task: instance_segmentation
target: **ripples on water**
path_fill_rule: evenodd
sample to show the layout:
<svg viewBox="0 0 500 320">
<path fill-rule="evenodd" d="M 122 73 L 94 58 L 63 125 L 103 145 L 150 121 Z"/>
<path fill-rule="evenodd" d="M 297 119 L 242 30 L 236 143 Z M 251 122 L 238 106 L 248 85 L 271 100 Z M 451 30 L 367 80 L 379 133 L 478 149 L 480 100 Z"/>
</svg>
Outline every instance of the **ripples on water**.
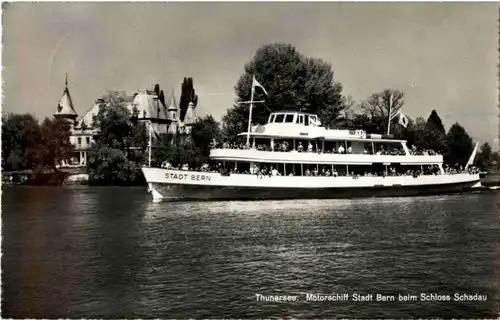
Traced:
<svg viewBox="0 0 500 320">
<path fill-rule="evenodd" d="M 295 317 L 299 318 L 366 317 L 492 317 L 498 315 L 499 271 L 498 215 L 500 206 L 498 193 L 490 192 L 428 197 L 364 199 L 350 200 L 315 200 L 235 202 L 175 202 L 153 203 L 143 188 L 21 188 L 5 187 L 2 196 L 2 248 L 3 290 L 2 312 L 4 317 L 84 317 L 88 318 L 117 317 L 135 318 L 140 317 L 184 318 L 189 317 Z M 487 302 L 306 302 L 303 297 L 306 293 L 419 294 L 424 292 L 452 295 L 456 292 L 488 295 Z M 280 303 L 256 302 L 257 294 L 300 294 L 302 301 Z"/>
</svg>

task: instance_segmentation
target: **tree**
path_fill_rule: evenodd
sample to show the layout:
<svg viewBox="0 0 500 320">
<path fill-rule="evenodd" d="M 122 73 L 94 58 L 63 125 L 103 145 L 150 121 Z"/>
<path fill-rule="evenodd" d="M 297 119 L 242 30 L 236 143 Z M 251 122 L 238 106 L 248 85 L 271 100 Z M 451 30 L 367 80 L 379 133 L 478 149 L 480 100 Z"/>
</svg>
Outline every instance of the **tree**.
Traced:
<svg viewBox="0 0 500 320">
<path fill-rule="evenodd" d="M 190 168 L 195 169 L 208 162 L 210 151 L 210 143 L 213 139 L 220 140 L 220 129 L 218 124 L 210 114 L 196 122 L 193 127 L 188 139 L 177 135 L 165 134 L 160 134 L 154 144 L 154 150 L 152 162 L 159 166 L 162 162 L 167 161 L 174 166 L 178 167 L 187 164 Z"/>
<path fill-rule="evenodd" d="M 2 117 L 2 166 L 4 170 L 13 170 L 32 169 L 38 166 L 40 162 L 40 155 L 41 137 L 40 126 L 36 118 L 30 114 L 9 114 L 6 116 Z"/>
<path fill-rule="evenodd" d="M 488 170 L 491 166 L 491 162 L 494 161 L 492 151 L 492 149 L 489 143 L 485 142 L 480 148 L 480 152 L 478 152 L 478 153 L 475 160 L 475 165 L 479 168 L 484 171 Z"/>
<path fill-rule="evenodd" d="M 361 105 L 362 110 L 368 115 L 370 129 L 374 132 L 386 133 L 387 131 L 389 116 L 389 112 L 391 109 L 391 115 L 396 114 L 401 109 L 404 104 L 404 95 L 401 91 L 394 89 L 386 89 L 381 92 L 374 93 L 363 103 Z M 392 129 L 397 122 L 397 117 L 391 120 L 391 127 Z"/>
<path fill-rule="evenodd" d="M 427 147 L 426 136 L 426 122 L 424 118 L 422 117 L 417 117 L 414 123 L 410 121 L 408 128 L 411 133 L 411 141 L 409 141 L 411 146 L 416 145 L 414 146 L 425 148 Z"/>
<path fill-rule="evenodd" d="M 250 62 L 245 65 L 243 74 L 239 79 L 235 87 L 237 102 L 250 101 L 253 77 L 264 87 L 268 94 L 267 97 L 260 89 L 256 87 L 254 100 L 264 100 L 265 104 L 256 104 L 253 110 L 252 123 L 263 123 L 267 120 L 270 113 L 284 109 L 291 110 L 300 110 L 318 114 L 322 123 L 328 125 L 334 121 L 339 111 L 344 108 L 344 100 L 341 95 L 342 87 L 340 83 L 335 81 L 331 64 L 317 58 L 306 57 L 301 54 L 291 44 L 276 43 L 265 45 L 259 48 Z M 236 104 L 232 109 L 228 110 L 223 119 L 223 130 L 232 130 L 242 127 L 245 132 L 248 126 L 249 104 Z M 229 132 L 225 132 L 225 136 L 229 136 Z"/>
<path fill-rule="evenodd" d="M 63 160 L 71 159 L 70 158 L 73 147 L 70 142 L 70 125 L 68 121 L 64 119 L 45 119 L 41 126 L 31 114 L 17 115 L 19 114 L 10 114 L 2 118 L 2 166 L 4 170 L 12 170 L 31 169 L 36 171 L 40 171 L 47 167 L 57 171 L 57 166 Z"/>
<path fill-rule="evenodd" d="M 446 144 L 446 134 L 445 129 L 440 118 L 435 110 L 433 110 L 430 115 L 426 123 L 425 130 L 426 148 L 431 149 L 437 152 L 441 153 L 444 151 Z"/>
<path fill-rule="evenodd" d="M 94 118 L 94 122 L 100 133 L 96 140 L 97 142 L 122 150 L 126 149 L 130 144 L 130 139 L 133 134 L 134 114 L 130 112 L 126 105 L 127 102 L 125 93 L 117 91 L 108 91 L 108 93 L 101 98 L 105 101 L 105 106 L 101 107 L 98 113 Z"/>
<path fill-rule="evenodd" d="M 195 90 L 193 84 L 193 79 L 190 77 L 186 78 L 184 78 L 184 79 L 181 86 L 181 95 L 179 103 L 180 113 L 180 120 L 183 121 L 188 108 L 189 103 L 191 102 L 195 105 L 193 106 L 196 107 L 198 102 L 198 97 L 195 92 Z"/>
<path fill-rule="evenodd" d="M 453 166 L 457 165 L 461 166 L 465 166 L 472 152 L 473 148 L 473 144 L 472 139 L 461 125 L 455 122 L 449 130 L 446 137 L 446 146 L 444 156 L 444 163 Z"/>
<path fill-rule="evenodd" d="M 40 159 L 39 165 L 52 168 L 54 171 L 58 171 L 57 166 L 64 160 L 71 160 L 71 153 L 74 148 L 70 141 L 71 130 L 70 123 L 64 119 L 51 119 L 45 118 L 45 119 L 40 128 L 41 134 Z"/>
<path fill-rule="evenodd" d="M 102 98 L 105 102 L 105 106 L 101 107 L 94 119 L 96 126 L 100 131 L 93 150 L 89 153 L 89 157 L 87 163 L 87 169 L 89 173 L 89 183 L 94 184 L 130 184 L 143 183 L 143 177 L 139 167 L 145 162 L 145 152 L 148 140 L 148 136 L 145 123 L 138 121 L 138 113 L 137 109 L 129 110 L 127 106 L 127 99 L 124 92 L 110 91 Z M 116 175 L 118 170 L 120 174 Z M 159 87 L 154 89 L 159 90 Z"/>
<path fill-rule="evenodd" d="M 153 90 L 155 94 L 158 97 L 159 101 L 164 105 L 162 106 L 166 106 L 165 102 L 165 98 L 163 90 L 160 89 L 160 85 L 159 84 L 155 84 L 154 89 L 155 90 Z"/>
<path fill-rule="evenodd" d="M 219 123 L 210 115 L 208 115 L 196 122 L 193 127 L 191 133 L 191 138 L 195 147 L 199 150 L 200 154 L 196 156 L 200 159 L 202 163 L 207 163 L 210 151 L 210 142 L 214 139 L 219 142 L 220 138 L 220 132 Z"/>
<path fill-rule="evenodd" d="M 233 142 L 236 140 L 238 134 L 247 131 L 248 119 L 248 110 L 244 111 L 249 107 L 246 104 L 241 106 L 236 106 L 232 108 L 227 110 L 226 114 L 222 118 L 222 127 L 221 138 L 226 141 Z"/>
<path fill-rule="evenodd" d="M 87 171 L 89 175 L 89 183 L 96 185 L 130 185 L 144 182 L 144 178 L 140 170 L 139 164 L 128 159 L 126 154 L 124 151 L 110 147 L 101 143 L 97 143 L 94 149 L 89 153 L 87 163 Z"/>
<path fill-rule="evenodd" d="M 153 148 L 154 152 L 152 152 L 152 166 L 160 166 L 165 160 L 170 162 L 170 158 L 173 153 L 176 146 L 176 139 L 177 137 L 171 134 L 159 134 L 153 142 Z"/>
<path fill-rule="evenodd" d="M 492 153 L 491 170 L 494 171 L 499 172 L 500 170 L 500 153 L 498 152 L 494 152 Z"/>
</svg>

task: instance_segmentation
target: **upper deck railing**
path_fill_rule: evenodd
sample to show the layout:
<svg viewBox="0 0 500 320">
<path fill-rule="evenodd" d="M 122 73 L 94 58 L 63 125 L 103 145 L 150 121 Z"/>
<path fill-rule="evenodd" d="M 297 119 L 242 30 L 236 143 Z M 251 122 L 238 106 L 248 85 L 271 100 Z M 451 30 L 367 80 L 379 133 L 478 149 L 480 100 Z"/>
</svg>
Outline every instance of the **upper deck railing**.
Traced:
<svg viewBox="0 0 500 320">
<path fill-rule="evenodd" d="M 444 158 L 439 155 L 384 155 L 370 154 L 328 153 L 289 151 L 291 152 L 269 151 L 262 151 L 254 149 L 228 149 L 222 148 L 220 149 L 211 149 L 210 154 L 210 158 L 215 160 L 234 161 L 248 162 L 293 163 L 308 163 L 331 164 L 352 164 L 369 165 L 375 163 L 383 163 L 388 164 L 392 163 L 411 164 L 442 164 Z"/>
</svg>

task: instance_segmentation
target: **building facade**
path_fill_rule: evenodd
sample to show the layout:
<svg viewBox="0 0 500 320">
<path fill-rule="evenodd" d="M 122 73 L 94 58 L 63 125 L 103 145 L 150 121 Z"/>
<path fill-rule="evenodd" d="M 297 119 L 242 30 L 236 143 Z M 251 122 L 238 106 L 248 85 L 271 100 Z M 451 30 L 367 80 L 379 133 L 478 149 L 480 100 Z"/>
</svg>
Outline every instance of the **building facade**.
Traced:
<svg viewBox="0 0 500 320">
<path fill-rule="evenodd" d="M 179 109 L 173 90 L 166 107 L 153 90 L 139 90 L 135 94 L 126 97 L 126 106 L 132 115 L 135 111 L 139 121 L 148 123 L 155 134 L 153 138 L 159 134 L 189 134 L 193 125 L 198 119 L 195 114 L 194 104 L 190 102 L 184 121 L 180 121 L 179 116 Z M 73 167 L 86 166 L 88 154 L 100 132 L 94 120 L 101 108 L 105 108 L 109 107 L 105 100 L 100 98 L 96 100 L 91 108 L 84 113 L 80 118 L 75 110 L 68 86 L 68 81 L 66 76 L 65 88 L 53 117 L 65 119 L 70 123 L 71 129 L 70 142 L 75 147 L 70 161 L 64 162 L 60 166 Z"/>
</svg>

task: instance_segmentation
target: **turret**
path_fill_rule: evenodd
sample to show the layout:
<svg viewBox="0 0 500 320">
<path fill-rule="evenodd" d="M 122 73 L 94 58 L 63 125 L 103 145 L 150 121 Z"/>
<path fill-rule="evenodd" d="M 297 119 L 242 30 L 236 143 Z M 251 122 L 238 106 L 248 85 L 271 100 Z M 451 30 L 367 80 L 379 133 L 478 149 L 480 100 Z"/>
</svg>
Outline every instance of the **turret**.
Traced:
<svg viewBox="0 0 500 320">
<path fill-rule="evenodd" d="M 191 129 L 195 122 L 196 118 L 195 119 L 194 107 L 194 103 L 191 101 L 188 105 L 184 120 L 185 129 L 185 133 L 188 134 L 191 132 Z"/>
<path fill-rule="evenodd" d="M 178 108 L 175 99 L 174 93 L 172 90 L 172 94 L 171 96 L 169 105 L 167 109 L 167 120 L 174 121 L 178 122 Z"/>
<path fill-rule="evenodd" d="M 175 98 L 173 89 L 172 91 L 172 95 L 171 96 L 169 105 L 167 109 L 167 120 L 170 120 L 170 124 L 169 127 L 168 132 L 172 134 L 177 134 L 177 129 L 178 131 L 177 124 L 179 119 L 178 118 L 178 109 Z"/>
<path fill-rule="evenodd" d="M 66 75 L 65 88 L 61 98 L 58 104 L 56 113 L 54 113 L 54 117 L 57 118 L 67 119 L 74 123 L 74 122 L 78 116 L 74 108 L 70 93 L 68 87 L 68 77 L 66 73 Z"/>
</svg>

